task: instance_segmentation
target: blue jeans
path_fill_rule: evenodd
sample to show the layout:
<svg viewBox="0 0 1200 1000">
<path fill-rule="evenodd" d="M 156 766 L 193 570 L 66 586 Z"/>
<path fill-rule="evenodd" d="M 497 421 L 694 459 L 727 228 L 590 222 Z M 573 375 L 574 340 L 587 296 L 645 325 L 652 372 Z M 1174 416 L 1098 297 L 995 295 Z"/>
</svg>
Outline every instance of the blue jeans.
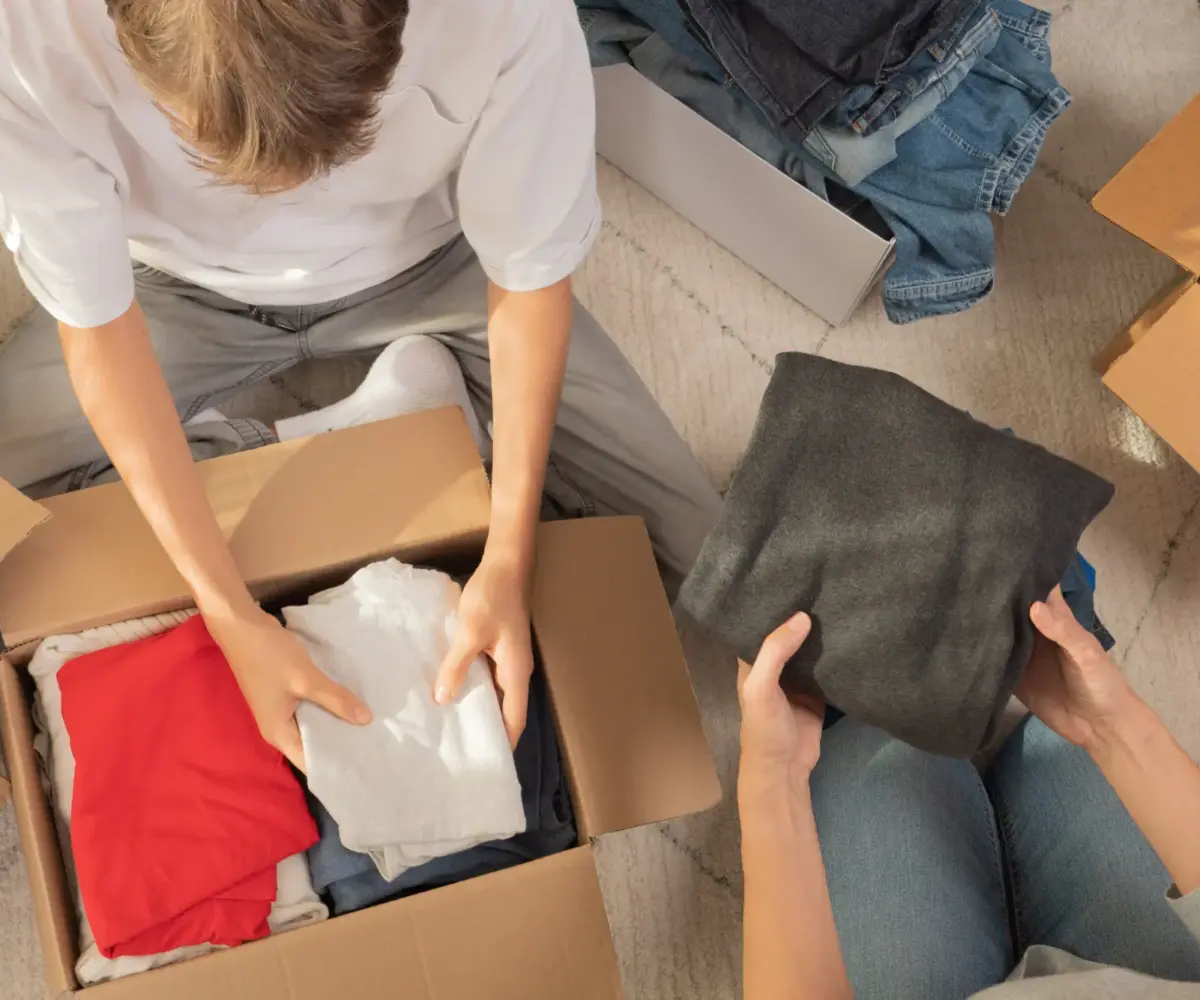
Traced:
<svg viewBox="0 0 1200 1000">
<path fill-rule="evenodd" d="M 801 3 L 776 0 L 675 0 L 685 6 L 728 72 L 766 115 L 773 126 L 797 144 L 837 106 L 855 85 L 884 85 L 921 53 L 954 43 L 968 13 L 979 0 L 805 0 Z"/>
<path fill-rule="evenodd" d="M 875 729 L 844 718 L 824 733 L 821 759 L 812 778 L 813 802 L 838 932 L 857 1000 L 948 1000 L 965 997 L 1005 980 L 1029 945 L 1057 946 L 1082 958 L 1176 980 L 1200 981 L 1200 947 L 1164 901 L 1171 878 L 1090 758 L 1031 717 L 1014 732 L 983 776 L 964 760 L 935 756 L 915 749 Z"/>
<path fill-rule="evenodd" d="M 652 33 L 659 35 L 671 50 L 679 55 L 698 71 L 714 81 L 723 81 L 727 74 L 706 40 L 704 34 L 681 0 L 576 0 L 594 65 L 606 65 L 625 60 L 619 56 L 608 59 L 598 59 L 595 45 L 598 35 L 608 35 L 614 25 L 639 25 L 649 29 L 642 37 Z"/>
<path fill-rule="evenodd" d="M 1015 195 L 1031 171 L 1049 128 L 1071 101 L 1050 70 L 1048 35 L 1050 16 L 1016 0 L 991 0 L 990 6 L 1004 27 L 989 55 L 983 56 L 951 95 L 930 116 L 897 140 L 897 157 L 853 189 L 873 202 L 896 236 L 896 260 L 884 279 L 883 300 L 891 321 L 904 323 L 970 308 L 993 288 L 995 259 L 994 235 L 989 213 L 1006 214 Z"/>
<path fill-rule="evenodd" d="M 999 18 L 985 6 L 975 21 L 961 36 L 953 47 L 934 55 L 926 52 L 878 95 L 844 127 L 837 127 L 836 120 L 824 123 L 813 130 L 805 140 L 805 151 L 847 187 L 854 188 L 879 169 L 897 158 L 897 140 L 930 117 L 964 81 L 980 59 L 989 54 L 999 38 L 1001 30 Z"/>
<path fill-rule="evenodd" d="M 896 157 L 896 139 L 928 117 L 965 78 L 978 59 L 989 51 L 1001 32 L 997 18 L 986 11 L 939 60 L 927 53 L 885 91 L 904 98 L 887 104 L 887 122 L 881 109 L 871 134 L 861 134 L 850 127 L 816 126 L 799 144 L 771 124 L 767 116 L 707 52 L 683 54 L 669 39 L 680 37 L 680 26 L 661 16 L 656 18 L 664 32 L 632 16 L 628 11 L 637 8 L 648 16 L 660 7 L 651 0 L 578 0 L 579 14 L 595 67 L 629 62 L 650 80 L 779 170 L 821 193 L 825 185 L 818 166 L 847 187 L 853 187 Z M 881 96 L 873 104 L 885 104 Z"/>
</svg>

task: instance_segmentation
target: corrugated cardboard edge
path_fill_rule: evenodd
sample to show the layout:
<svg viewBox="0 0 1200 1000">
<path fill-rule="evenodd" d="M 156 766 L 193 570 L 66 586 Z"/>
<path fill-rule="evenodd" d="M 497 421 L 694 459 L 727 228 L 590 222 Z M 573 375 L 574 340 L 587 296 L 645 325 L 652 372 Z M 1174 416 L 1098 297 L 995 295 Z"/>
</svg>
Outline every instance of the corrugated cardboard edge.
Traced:
<svg viewBox="0 0 1200 1000">
<path fill-rule="evenodd" d="M 73 963 L 75 951 L 74 930 L 67 915 L 72 911 L 49 804 L 42 790 L 33 748 L 32 721 L 16 669 L 7 658 L 0 656 L 0 720 L 22 852 L 25 862 L 50 995 L 70 995 L 75 985 Z"/>
<path fill-rule="evenodd" d="M 1104 377 L 1104 382 L 1168 444 L 1196 469 L 1200 469 L 1200 430 L 1196 423 L 1196 385 L 1200 383 L 1200 285 L 1193 282 L 1144 334 L 1134 347 L 1115 361 Z"/>
<path fill-rule="evenodd" d="M 1106 374 L 1115 363 L 1138 343 L 1166 314 L 1192 285 L 1196 283 L 1196 277 L 1181 268 L 1173 279 L 1157 292 L 1130 326 L 1117 335 L 1093 360 L 1093 368 L 1101 375 Z"/>
</svg>

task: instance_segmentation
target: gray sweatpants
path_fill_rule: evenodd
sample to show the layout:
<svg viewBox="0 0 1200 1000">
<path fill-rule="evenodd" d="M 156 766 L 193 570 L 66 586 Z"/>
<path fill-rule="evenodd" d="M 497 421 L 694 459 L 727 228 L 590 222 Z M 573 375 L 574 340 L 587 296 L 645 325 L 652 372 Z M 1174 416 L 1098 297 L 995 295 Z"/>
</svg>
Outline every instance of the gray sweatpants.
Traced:
<svg viewBox="0 0 1200 1000">
<path fill-rule="evenodd" d="M 375 350 L 402 336 L 428 333 L 455 352 L 483 426 L 491 420 L 491 380 L 486 325 L 486 278 L 466 241 L 460 238 L 396 278 L 359 294 L 313 307 L 251 307 L 137 264 L 137 298 L 147 318 L 150 335 L 181 417 L 184 421 L 242 389 L 305 360 Z M 637 514 L 646 520 L 661 563 L 678 574 L 688 571 L 718 513 L 719 498 L 700 466 L 625 358 L 592 317 L 578 304 L 545 490 L 564 515 Z M 39 308 L 0 352 L 0 477 L 38 497 L 90 484 L 111 469 L 77 402 L 64 364 L 54 319 Z M 269 442 L 272 432 L 253 420 L 231 420 L 185 428 L 198 460 Z"/>
</svg>

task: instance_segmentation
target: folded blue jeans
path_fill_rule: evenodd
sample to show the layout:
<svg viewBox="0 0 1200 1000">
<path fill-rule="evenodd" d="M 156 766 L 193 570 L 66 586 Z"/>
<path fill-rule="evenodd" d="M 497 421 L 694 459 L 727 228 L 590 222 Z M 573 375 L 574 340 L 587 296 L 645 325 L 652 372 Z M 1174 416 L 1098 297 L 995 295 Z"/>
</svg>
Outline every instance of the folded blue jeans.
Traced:
<svg viewBox="0 0 1200 1000">
<path fill-rule="evenodd" d="M 845 718 L 824 733 L 820 760 L 811 778 L 812 799 L 840 943 L 855 997 L 859 1000 L 965 997 L 1005 980 L 1030 945 L 1053 946 L 1082 958 L 1176 980 L 1200 981 L 1200 947 L 1164 900 L 1172 879 L 1089 756 L 1030 717 L 1010 736 L 982 776 L 968 761 L 932 755 L 897 741 L 879 730 Z"/>
<path fill-rule="evenodd" d="M 980 57 L 964 80 L 930 116 L 896 140 L 897 157 L 853 189 L 870 200 L 885 218 L 896 237 L 896 260 L 883 281 L 883 301 L 890 320 L 904 324 L 935 315 L 955 313 L 973 306 L 990 292 L 994 284 L 995 248 L 990 213 L 1005 214 L 1033 167 L 1050 127 L 1070 103 L 1070 96 L 1051 72 L 1048 38 L 1050 15 L 1016 0 L 990 0 L 990 7 L 1003 28 L 990 53 Z"/>
<path fill-rule="evenodd" d="M 943 52 L 961 33 L 967 16 L 980 0 L 725 0 L 678 0 L 687 8 L 725 69 L 765 114 L 771 125 L 797 144 L 840 103 L 854 85 L 883 86 L 923 51 Z"/>
<path fill-rule="evenodd" d="M 894 82 L 893 89 L 902 88 L 906 96 L 905 104 L 893 103 L 888 110 L 897 112 L 882 127 L 862 135 L 851 127 L 815 126 L 800 145 L 780 132 L 740 86 L 706 55 L 698 61 L 677 51 L 665 36 L 626 12 L 636 0 L 578 0 L 579 14 L 595 67 L 630 62 L 647 78 L 791 178 L 824 194 L 824 173 L 852 188 L 896 157 L 896 139 L 928 117 L 965 78 L 979 57 L 988 52 L 1000 33 L 999 20 L 986 9 L 939 61 L 927 54 Z"/>
<path fill-rule="evenodd" d="M 508 840 L 492 842 L 409 869 L 390 882 L 383 878 L 368 855 L 348 850 L 342 845 L 337 825 L 326 809 L 310 795 L 309 804 L 318 826 L 320 841 L 307 853 L 314 890 L 327 897 L 334 915 L 344 914 L 399 897 L 494 872 L 566 850 L 577 843 L 577 834 L 542 672 L 536 671 L 531 683 L 527 725 L 514 753 L 526 818 L 526 831 Z"/>
<path fill-rule="evenodd" d="M 985 5 L 977 10 L 978 16 L 952 47 L 937 59 L 930 53 L 926 53 L 895 78 L 882 94 L 874 99 L 871 107 L 843 126 L 830 119 L 815 128 L 805 140 L 805 150 L 841 183 L 852 188 L 897 157 L 897 140 L 931 116 L 967 77 L 980 59 L 992 51 L 1001 33 L 1000 19 Z"/>
</svg>

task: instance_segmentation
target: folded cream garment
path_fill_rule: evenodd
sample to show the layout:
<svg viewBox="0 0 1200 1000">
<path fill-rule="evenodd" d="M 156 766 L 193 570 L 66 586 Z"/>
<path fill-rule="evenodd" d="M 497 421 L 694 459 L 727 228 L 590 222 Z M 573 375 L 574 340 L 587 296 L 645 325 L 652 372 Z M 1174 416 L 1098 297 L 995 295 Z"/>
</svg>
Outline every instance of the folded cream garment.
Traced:
<svg viewBox="0 0 1200 1000">
<path fill-rule="evenodd" d="M 438 669 L 453 636 L 460 589 L 445 573 L 408 566 L 393 559 L 364 567 L 344 585 L 314 596 L 307 606 L 284 609 L 287 626 L 300 636 L 320 670 L 355 693 L 372 709 L 374 720 L 363 728 L 345 723 L 315 705 L 303 702 L 296 713 L 303 741 L 309 788 L 338 823 L 344 847 L 370 855 L 382 876 L 390 881 L 411 867 L 491 841 L 509 838 L 525 830 L 525 816 L 513 756 L 490 675 L 481 658 L 472 664 L 458 699 L 450 706 L 439 706 L 432 696 Z"/>
<path fill-rule="evenodd" d="M 158 635 L 186 621 L 195 611 L 166 614 L 92 629 L 76 635 L 52 636 L 41 642 L 28 667 L 37 686 L 38 698 L 34 720 L 45 730 L 34 742 L 44 759 L 48 757 L 51 796 L 54 802 L 59 842 L 80 921 L 80 955 L 75 968 L 77 980 L 85 986 L 119 978 L 210 953 L 218 948 L 208 944 L 185 947 L 154 955 L 104 958 L 98 950 L 82 905 L 73 865 L 69 829 L 75 767 L 69 737 L 63 722 L 57 672 L 67 661 L 89 652 Z M 305 856 L 299 853 L 284 860 L 277 867 L 277 895 L 267 922 L 274 934 L 326 919 L 328 912 L 313 889 Z"/>
</svg>

